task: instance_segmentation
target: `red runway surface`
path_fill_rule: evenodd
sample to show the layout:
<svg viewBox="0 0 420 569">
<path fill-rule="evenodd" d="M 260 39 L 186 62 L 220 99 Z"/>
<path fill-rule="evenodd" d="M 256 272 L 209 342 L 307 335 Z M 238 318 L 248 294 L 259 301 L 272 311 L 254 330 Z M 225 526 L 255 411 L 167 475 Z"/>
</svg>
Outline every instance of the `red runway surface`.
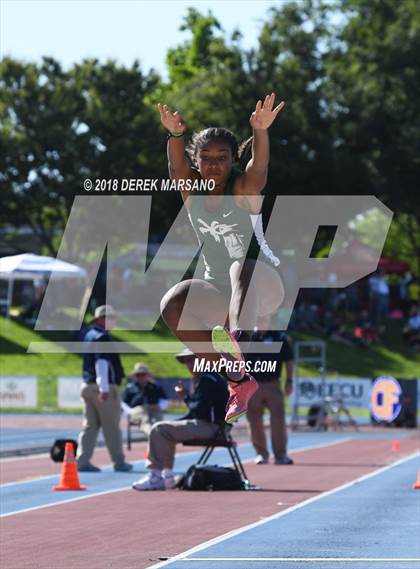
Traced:
<svg viewBox="0 0 420 569">
<path fill-rule="evenodd" d="M 401 440 L 401 450 L 397 452 L 391 450 L 390 440 L 360 440 L 344 441 L 331 447 L 303 451 L 295 454 L 296 465 L 284 467 L 246 465 L 250 480 L 262 489 L 254 492 L 187 492 L 177 491 L 142 493 L 126 490 L 6 517 L 1 520 L 2 539 L 1 550 L 2 564 L 9 569 L 141 569 L 153 564 L 160 556 L 170 557 L 211 538 L 279 512 L 320 493 L 334 488 L 409 455 L 419 449 L 416 433 Z M 12 461 L 3 463 L 7 471 L 12 465 Z"/>
</svg>

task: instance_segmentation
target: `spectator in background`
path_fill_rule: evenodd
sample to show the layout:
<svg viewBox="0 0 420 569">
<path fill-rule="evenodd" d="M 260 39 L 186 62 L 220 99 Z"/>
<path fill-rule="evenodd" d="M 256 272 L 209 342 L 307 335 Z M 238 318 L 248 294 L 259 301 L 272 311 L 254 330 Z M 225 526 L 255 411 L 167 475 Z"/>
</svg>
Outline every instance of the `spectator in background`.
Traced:
<svg viewBox="0 0 420 569">
<path fill-rule="evenodd" d="M 27 322 L 34 323 L 38 317 L 39 312 L 44 298 L 46 287 L 45 281 L 42 279 L 36 279 L 33 283 L 33 294 L 28 305 L 25 308 L 20 317 Z"/>
<path fill-rule="evenodd" d="M 359 290 L 359 287 L 357 283 L 354 283 L 346 288 L 347 302 L 348 311 L 356 313 L 360 310 L 361 306 Z"/>
<path fill-rule="evenodd" d="M 411 280 L 407 287 L 408 293 L 408 298 L 410 306 L 410 307 L 419 305 L 420 299 L 420 279 L 419 278 Z"/>
<path fill-rule="evenodd" d="M 83 356 L 83 382 L 81 390 L 81 396 L 84 408 L 84 418 L 83 429 L 79 436 L 77 456 L 78 468 L 79 472 L 100 472 L 99 468 L 90 463 L 94 451 L 99 430 L 102 429 L 106 445 L 114 465 L 114 471 L 125 472 L 132 470 L 132 465 L 126 462 L 123 451 L 120 424 L 121 409 L 120 386 L 124 374 L 119 355 L 112 352 L 108 353 L 106 344 L 112 340 L 108 331 L 116 324 L 116 312 L 110 305 L 102 305 L 97 307 L 94 314 L 95 318 L 84 334 L 83 339 L 87 349 Z M 98 344 L 104 346 L 103 351 L 98 348 Z"/>
<path fill-rule="evenodd" d="M 385 319 L 388 318 L 389 306 L 389 294 L 390 290 L 384 271 L 380 270 L 378 274 L 372 276 L 369 280 L 371 308 L 371 313 L 372 321 L 376 324 Z"/>
<path fill-rule="evenodd" d="M 403 335 L 404 339 L 408 342 L 411 347 L 418 351 L 420 350 L 420 312 L 418 307 L 414 306 L 410 311 L 410 315 L 408 319 L 407 324 L 403 330 Z"/>
<path fill-rule="evenodd" d="M 328 319 L 328 324 L 326 327 L 326 336 L 333 342 L 342 344 L 351 347 L 353 347 L 356 343 L 354 338 L 353 331 L 349 330 L 346 324 L 337 316 L 333 315 Z"/>
<path fill-rule="evenodd" d="M 256 329 L 252 337 L 252 342 L 258 342 L 269 345 L 275 342 L 283 342 L 280 353 L 273 352 L 248 354 L 248 358 L 252 363 L 253 369 L 252 373 L 258 383 L 259 388 L 249 401 L 247 417 L 250 426 L 252 443 L 257 454 L 255 464 L 267 464 L 269 460 L 269 454 L 263 421 L 264 411 L 267 407 L 270 413 L 271 443 L 275 464 L 280 465 L 293 464 L 293 460 L 287 455 L 287 430 L 285 418 L 285 406 L 284 395 L 280 382 L 283 361 L 286 367 L 285 395 L 289 396 L 293 390 L 293 353 L 286 334 L 277 331 L 269 330 L 271 319 L 271 314 L 258 319 Z M 276 361 L 275 371 L 258 372 L 255 363 L 260 362 L 271 362 Z"/>
<path fill-rule="evenodd" d="M 416 428 L 416 422 L 415 404 L 414 406 L 412 400 L 408 395 L 403 395 L 401 402 L 401 408 L 400 412 L 396 418 L 390 425 L 401 428 Z"/>
<path fill-rule="evenodd" d="M 177 359 L 187 367 L 193 378 L 194 390 L 191 396 L 187 395 L 182 384 L 176 388 L 178 396 L 184 398 L 189 410 L 186 416 L 177 421 L 166 421 L 155 423 L 150 431 L 148 453 L 148 466 L 150 473 L 145 477 L 133 483 L 133 489 L 141 491 L 150 490 L 164 490 L 174 488 L 176 484 L 172 471 L 177 443 L 197 439 L 210 439 L 215 436 L 220 427 L 224 424 L 225 410 L 228 399 L 227 381 L 220 374 L 214 373 L 197 373 L 194 369 L 195 354 L 188 348 L 177 355 Z"/>
<path fill-rule="evenodd" d="M 399 286 L 399 295 L 402 308 L 405 316 L 407 316 L 409 310 L 410 304 L 408 288 L 408 285 L 412 282 L 413 278 L 410 272 L 408 272 L 400 279 Z"/>
<path fill-rule="evenodd" d="M 131 422 L 138 424 L 143 432 L 148 435 L 154 423 L 162 420 L 163 416 L 162 411 L 168 408 L 168 403 L 167 397 L 163 389 L 155 383 L 149 369 L 144 363 L 137 362 L 129 378 L 122 397 L 123 401 L 122 407 L 129 417 Z"/>
<path fill-rule="evenodd" d="M 296 318 L 297 328 L 300 330 L 317 330 L 319 327 L 319 323 L 318 308 L 315 304 L 311 304 L 305 300 L 297 307 L 296 312 Z"/>
<path fill-rule="evenodd" d="M 369 318 L 369 314 L 367 310 L 362 310 L 359 317 L 356 320 L 356 325 L 354 329 L 354 337 L 356 345 L 360 347 L 366 347 L 370 346 L 374 342 L 378 342 L 379 338 L 378 334 L 376 330 L 372 325 Z"/>
</svg>

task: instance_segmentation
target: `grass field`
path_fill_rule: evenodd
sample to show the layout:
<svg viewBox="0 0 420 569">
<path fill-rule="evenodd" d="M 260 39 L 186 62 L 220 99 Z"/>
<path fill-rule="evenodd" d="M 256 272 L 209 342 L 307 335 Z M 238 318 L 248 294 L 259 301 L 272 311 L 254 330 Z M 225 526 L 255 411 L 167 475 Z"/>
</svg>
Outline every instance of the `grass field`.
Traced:
<svg viewBox="0 0 420 569">
<path fill-rule="evenodd" d="M 68 340 L 66 333 L 50 332 L 36 332 L 19 322 L 6 320 L 0 316 L 0 350 L 1 356 L 0 375 L 35 376 L 39 377 L 39 408 L 56 409 L 56 379 L 58 375 L 79 376 L 81 371 L 81 356 L 69 353 L 55 354 L 28 354 L 27 349 L 30 342 Z M 406 378 L 419 377 L 420 361 L 420 354 L 415 354 L 401 341 L 401 322 L 389 321 L 382 343 L 366 349 L 354 348 L 327 342 L 327 375 L 333 376 L 374 377 L 387 374 Z M 135 362 L 141 360 L 149 366 L 156 377 L 189 377 L 186 368 L 177 362 L 172 354 L 122 354 L 122 362 L 127 374 L 132 368 Z M 112 334 L 116 340 L 130 342 L 167 341 L 172 338 L 164 328 L 155 332 L 129 332 L 117 330 Z M 319 339 L 319 335 L 291 333 L 292 340 L 304 340 Z M 307 366 L 300 369 L 300 375 L 318 375 L 318 370 Z"/>
<path fill-rule="evenodd" d="M 420 353 L 416 353 L 402 341 L 402 325 L 401 321 L 389 320 L 380 344 L 373 345 L 368 348 L 349 347 L 327 341 L 327 372 L 341 375 L 357 377 L 376 377 L 382 375 L 391 375 L 403 378 L 420 378 Z M 312 334 L 305 334 L 291 333 L 293 340 L 326 339 Z"/>
</svg>

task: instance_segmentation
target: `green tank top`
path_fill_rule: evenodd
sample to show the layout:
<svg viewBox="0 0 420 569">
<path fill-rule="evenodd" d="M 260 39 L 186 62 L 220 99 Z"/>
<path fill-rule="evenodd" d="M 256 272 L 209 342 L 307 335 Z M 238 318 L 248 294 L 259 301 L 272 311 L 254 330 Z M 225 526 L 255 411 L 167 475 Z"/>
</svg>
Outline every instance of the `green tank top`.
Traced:
<svg viewBox="0 0 420 569">
<path fill-rule="evenodd" d="M 235 260 L 248 259 L 258 259 L 260 248 L 254 234 L 253 226 L 249 212 L 237 206 L 234 200 L 233 189 L 235 181 L 240 172 L 232 169 L 232 173 L 228 181 L 219 206 L 215 211 L 208 211 L 205 205 L 211 204 L 211 199 L 207 200 L 206 196 L 211 196 L 211 192 L 204 195 L 195 194 L 191 197 L 189 215 L 190 220 L 199 240 L 205 269 L 204 274 L 204 279 L 214 281 L 224 287 L 230 286 L 229 269 Z"/>
</svg>

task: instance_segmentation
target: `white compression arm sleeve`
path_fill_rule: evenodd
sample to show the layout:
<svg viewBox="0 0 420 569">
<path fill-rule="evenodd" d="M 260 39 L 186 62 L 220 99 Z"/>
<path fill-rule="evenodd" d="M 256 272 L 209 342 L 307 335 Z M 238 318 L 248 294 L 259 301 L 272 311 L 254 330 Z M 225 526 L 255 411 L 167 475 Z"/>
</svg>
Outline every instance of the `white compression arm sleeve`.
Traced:
<svg viewBox="0 0 420 569">
<path fill-rule="evenodd" d="M 101 393 L 105 393 L 109 392 L 109 362 L 106 360 L 101 358 L 96 361 L 95 366 L 96 378 L 96 382 L 98 386 Z"/>
<path fill-rule="evenodd" d="M 276 267 L 280 265 L 280 259 L 276 256 L 270 248 L 265 238 L 262 221 L 262 214 L 250 214 L 251 221 L 253 225 L 255 235 L 258 243 L 265 257 Z"/>
</svg>

